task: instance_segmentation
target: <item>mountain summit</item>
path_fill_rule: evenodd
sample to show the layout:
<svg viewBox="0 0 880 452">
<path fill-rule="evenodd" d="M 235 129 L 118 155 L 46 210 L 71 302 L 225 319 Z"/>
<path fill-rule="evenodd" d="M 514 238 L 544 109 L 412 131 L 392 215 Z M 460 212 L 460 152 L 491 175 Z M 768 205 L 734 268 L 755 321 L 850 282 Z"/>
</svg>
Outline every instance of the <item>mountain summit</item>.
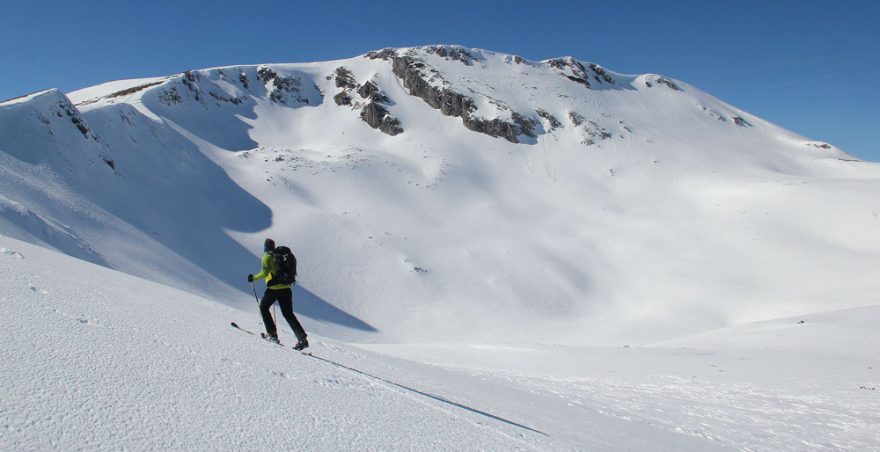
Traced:
<svg viewBox="0 0 880 452">
<path fill-rule="evenodd" d="M 378 50 L 352 59 L 315 63 L 236 66 L 188 71 L 170 76 L 111 82 L 66 94 L 54 89 L 0 102 L 0 233 L 155 281 L 239 305 L 251 303 L 243 276 L 254 270 L 264 237 L 292 246 L 301 264 L 296 304 L 320 333 L 343 339 L 536 341 L 574 344 L 660 340 L 741 322 L 870 304 L 878 288 L 880 167 L 855 159 L 831 145 L 807 139 L 733 107 L 681 81 L 659 75 L 627 75 L 569 57 L 539 61 L 478 49 L 440 45 Z"/>
</svg>

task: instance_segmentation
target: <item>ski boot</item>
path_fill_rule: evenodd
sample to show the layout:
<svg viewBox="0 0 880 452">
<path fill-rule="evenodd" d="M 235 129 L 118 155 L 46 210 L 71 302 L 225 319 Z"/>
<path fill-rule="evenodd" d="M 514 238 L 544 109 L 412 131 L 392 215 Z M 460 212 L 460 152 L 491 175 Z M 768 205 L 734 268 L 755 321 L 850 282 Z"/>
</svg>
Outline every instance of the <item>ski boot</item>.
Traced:
<svg viewBox="0 0 880 452">
<path fill-rule="evenodd" d="M 280 342 L 278 338 L 277 333 L 264 333 L 260 335 L 264 338 L 264 339 L 268 341 L 276 344 L 280 344 Z"/>
</svg>

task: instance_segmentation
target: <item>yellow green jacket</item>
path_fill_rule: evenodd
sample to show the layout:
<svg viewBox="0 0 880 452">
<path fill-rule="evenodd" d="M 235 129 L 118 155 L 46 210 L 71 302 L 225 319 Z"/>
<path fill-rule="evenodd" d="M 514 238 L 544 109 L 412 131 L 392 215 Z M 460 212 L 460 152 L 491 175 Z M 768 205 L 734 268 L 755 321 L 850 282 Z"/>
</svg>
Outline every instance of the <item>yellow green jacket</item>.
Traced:
<svg viewBox="0 0 880 452">
<path fill-rule="evenodd" d="M 253 276 L 254 280 L 265 277 L 266 282 L 268 289 L 287 289 L 291 288 L 291 284 L 269 285 L 274 271 L 275 262 L 271 252 L 267 252 L 262 256 L 261 263 L 261 271 L 257 274 Z"/>
</svg>

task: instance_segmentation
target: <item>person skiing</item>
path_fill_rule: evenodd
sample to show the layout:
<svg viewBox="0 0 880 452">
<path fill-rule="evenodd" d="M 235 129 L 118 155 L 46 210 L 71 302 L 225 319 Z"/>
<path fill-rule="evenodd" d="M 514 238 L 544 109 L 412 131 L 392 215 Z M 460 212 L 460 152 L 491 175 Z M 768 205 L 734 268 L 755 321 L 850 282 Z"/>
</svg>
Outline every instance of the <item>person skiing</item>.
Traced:
<svg viewBox="0 0 880 452">
<path fill-rule="evenodd" d="M 275 343 L 279 342 L 275 323 L 270 312 L 270 307 L 278 300 L 283 316 L 287 321 L 297 338 L 297 342 L 293 349 L 302 350 L 309 346 L 306 333 L 293 312 L 291 284 L 272 284 L 273 275 L 277 274 L 275 266 L 275 259 L 273 255 L 275 244 L 271 238 L 267 238 L 264 243 L 264 254 L 261 260 L 261 270 L 257 275 L 249 274 L 247 278 L 249 282 L 265 277 L 267 287 L 259 304 L 262 318 L 267 331 L 266 339 Z"/>
</svg>

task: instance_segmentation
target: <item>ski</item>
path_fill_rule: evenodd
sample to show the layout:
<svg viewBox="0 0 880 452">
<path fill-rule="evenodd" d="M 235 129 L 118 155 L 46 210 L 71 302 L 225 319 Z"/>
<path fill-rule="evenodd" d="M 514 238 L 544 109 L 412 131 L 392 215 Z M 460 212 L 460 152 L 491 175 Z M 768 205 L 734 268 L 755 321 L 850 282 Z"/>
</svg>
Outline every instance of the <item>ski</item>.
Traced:
<svg viewBox="0 0 880 452">
<path fill-rule="evenodd" d="M 236 329 L 242 332 L 255 336 L 257 336 L 257 334 L 249 330 L 243 328 L 236 323 L 231 321 L 230 325 Z M 268 342 L 270 342 L 279 346 L 283 348 L 285 346 L 279 342 L 268 341 L 266 338 L 266 334 L 264 333 L 260 333 L 259 336 Z"/>
<path fill-rule="evenodd" d="M 249 330 L 245 329 L 240 326 L 235 322 L 231 322 L 230 325 L 236 329 L 242 332 L 255 336 L 257 336 L 257 334 Z M 274 342 L 266 340 L 266 333 L 261 332 L 259 335 L 261 338 L 277 345 L 283 348 L 287 348 L 279 342 Z M 311 351 L 299 350 L 294 350 L 304 355 L 309 356 L 313 356 Z"/>
<path fill-rule="evenodd" d="M 251 335 L 255 335 L 256 334 L 252 332 L 241 327 L 234 322 L 231 322 L 231 326 L 241 331 Z"/>
<path fill-rule="evenodd" d="M 260 333 L 260 337 L 269 342 L 273 343 L 282 347 L 284 347 L 284 345 L 278 341 L 279 342 L 269 340 L 267 334 L 265 333 Z"/>
<path fill-rule="evenodd" d="M 303 349 L 302 350 L 298 350 L 295 348 L 291 347 L 292 350 L 300 353 L 307 356 L 312 356 L 312 352 L 311 351 L 307 351 Z"/>
</svg>

